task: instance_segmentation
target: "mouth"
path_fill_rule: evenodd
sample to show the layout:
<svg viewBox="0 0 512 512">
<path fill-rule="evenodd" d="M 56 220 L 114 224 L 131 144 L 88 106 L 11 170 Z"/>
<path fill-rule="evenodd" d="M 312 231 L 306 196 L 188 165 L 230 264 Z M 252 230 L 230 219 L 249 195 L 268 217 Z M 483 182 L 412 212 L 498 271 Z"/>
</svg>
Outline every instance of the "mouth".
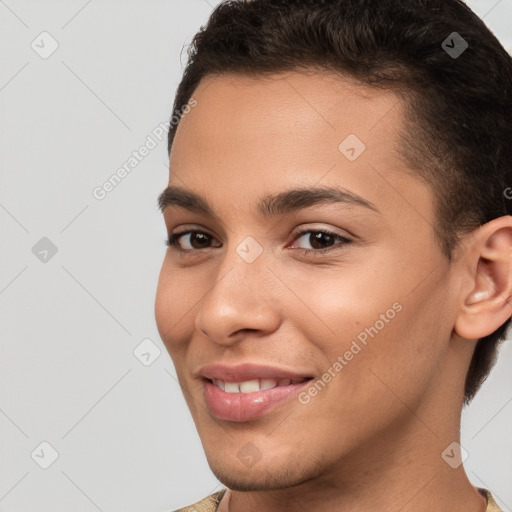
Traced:
<svg viewBox="0 0 512 512">
<path fill-rule="evenodd" d="M 215 418 L 232 422 L 244 422 L 251 421 L 278 409 L 295 396 L 314 378 L 309 370 L 301 371 L 288 367 L 278 367 L 262 364 L 245 363 L 234 365 L 230 365 L 223 363 L 217 363 L 202 366 L 196 369 L 194 376 L 202 381 L 203 397 L 207 409 Z"/>
<path fill-rule="evenodd" d="M 291 404 L 296 396 L 309 385 L 313 377 L 308 377 L 271 379 L 265 378 L 235 381 L 230 381 L 214 378 L 202 378 L 203 388 L 203 397 L 207 409 L 215 419 L 231 422 L 247 422 L 254 421 L 264 416 L 268 416 L 272 411 L 278 412 L 286 404 Z"/>
</svg>

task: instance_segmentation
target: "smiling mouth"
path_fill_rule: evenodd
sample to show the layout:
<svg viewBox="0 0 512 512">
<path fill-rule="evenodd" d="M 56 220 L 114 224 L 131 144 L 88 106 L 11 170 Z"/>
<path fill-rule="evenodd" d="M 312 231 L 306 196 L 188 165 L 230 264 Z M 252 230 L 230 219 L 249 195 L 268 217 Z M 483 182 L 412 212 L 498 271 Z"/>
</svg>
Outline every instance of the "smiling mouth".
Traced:
<svg viewBox="0 0 512 512">
<path fill-rule="evenodd" d="M 279 372 L 274 372 L 282 375 L 267 375 L 261 376 L 261 371 L 259 377 L 254 370 L 250 375 L 231 376 L 217 375 L 203 376 L 203 398 L 209 411 L 216 419 L 234 422 L 243 422 L 256 420 L 262 416 L 268 414 L 273 410 L 279 408 L 280 404 L 288 402 L 302 390 L 314 378 L 295 375 L 286 376 Z M 217 377 L 223 377 L 231 380 L 224 380 Z"/>
</svg>

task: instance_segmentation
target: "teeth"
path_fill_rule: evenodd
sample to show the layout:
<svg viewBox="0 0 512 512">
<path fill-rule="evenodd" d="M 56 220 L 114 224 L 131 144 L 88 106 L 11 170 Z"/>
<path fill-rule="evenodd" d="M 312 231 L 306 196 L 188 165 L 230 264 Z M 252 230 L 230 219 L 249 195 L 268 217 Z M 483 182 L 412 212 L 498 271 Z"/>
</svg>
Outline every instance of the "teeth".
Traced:
<svg viewBox="0 0 512 512">
<path fill-rule="evenodd" d="M 228 393 L 239 393 L 240 391 L 239 384 L 237 383 L 225 382 L 225 387 L 224 391 Z"/>
<path fill-rule="evenodd" d="M 239 385 L 241 393 L 249 393 L 259 391 L 260 389 L 259 381 L 257 379 L 255 380 L 245 381 L 239 384 L 241 385 Z"/>
<path fill-rule="evenodd" d="M 261 389 L 264 390 L 271 389 L 277 386 L 278 384 L 278 382 L 276 380 L 272 379 L 262 379 L 261 382 Z"/>
<path fill-rule="evenodd" d="M 301 378 L 299 379 L 281 379 L 278 381 L 274 379 L 256 379 L 240 382 L 227 382 L 217 379 L 213 381 L 216 386 L 228 393 L 244 393 L 244 394 L 256 392 L 262 390 L 266 390 L 274 388 L 278 386 L 286 386 L 303 382 L 307 379 Z"/>
</svg>

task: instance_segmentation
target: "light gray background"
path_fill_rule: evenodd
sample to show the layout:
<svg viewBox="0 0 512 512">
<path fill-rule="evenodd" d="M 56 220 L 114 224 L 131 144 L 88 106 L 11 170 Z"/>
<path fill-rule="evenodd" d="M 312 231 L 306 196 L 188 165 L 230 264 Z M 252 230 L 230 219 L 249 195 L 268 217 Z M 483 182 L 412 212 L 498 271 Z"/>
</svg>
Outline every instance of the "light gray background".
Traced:
<svg viewBox="0 0 512 512">
<path fill-rule="evenodd" d="M 155 134 L 171 113 L 174 94 L 181 75 L 180 52 L 218 2 L 211 0 L 36 1 L 0 0 L 0 241 L 0 512 L 168 511 L 191 503 L 222 487 L 208 468 L 199 439 L 176 380 L 174 369 L 156 329 L 153 310 L 158 273 L 164 254 L 165 227 L 156 207 L 156 197 L 168 182 L 165 134 L 159 142 Z M 474 484 L 491 489 L 504 510 L 512 512 L 512 343 L 505 345 L 496 369 L 463 417 L 462 444 L 470 454 L 465 467 Z M 468 2 L 511 50 L 512 46 L 512 0 Z M 104 200 L 95 199 L 91 191 L 106 181 L 150 137 L 159 143 Z M 134 356 L 133 350 L 148 337 L 161 353 L 148 367 Z M 45 263 L 36 258 L 31 248 L 43 237 L 49 238 L 59 251 Z M 51 50 L 52 40 L 41 32 L 48 32 L 60 46 L 45 60 L 31 46 L 33 41 L 40 52 Z M 59 456 L 47 470 L 39 466 L 51 462 L 51 449 L 40 443 L 48 442 Z"/>
</svg>

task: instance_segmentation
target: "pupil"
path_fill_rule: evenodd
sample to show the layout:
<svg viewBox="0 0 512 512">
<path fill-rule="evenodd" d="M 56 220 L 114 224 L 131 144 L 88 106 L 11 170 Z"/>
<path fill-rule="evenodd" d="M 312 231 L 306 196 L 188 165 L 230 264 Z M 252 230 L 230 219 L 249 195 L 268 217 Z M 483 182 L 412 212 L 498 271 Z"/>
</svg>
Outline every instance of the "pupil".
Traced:
<svg viewBox="0 0 512 512">
<path fill-rule="evenodd" d="M 202 238 L 203 244 L 202 246 L 200 241 L 199 244 L 199 248 L 203 248 L 204 245 L 208 243 L 208 241 L 207 236 L 201 233 L 196 233 L 192 235 L 191 240 L 191 244 L 194 248 L 194 240 L 198 242 L 198 238 Z"/>
<path fill-rule="evenodd" d="M 331 235 L 330 235 L 326 233 L 317 233 L 312 235 L 313 237 L 314 243 L 311 243 L 312 247 L 317 248 L 325 248 L 325 245 L 322 245 L 320 242 L 320 247 L 315 247 L 315 244 L 319 241 L 320 241 L 322 237 L 326 237 L 328 241 L 333 239 L 332 238 Z"/>
</svg>

